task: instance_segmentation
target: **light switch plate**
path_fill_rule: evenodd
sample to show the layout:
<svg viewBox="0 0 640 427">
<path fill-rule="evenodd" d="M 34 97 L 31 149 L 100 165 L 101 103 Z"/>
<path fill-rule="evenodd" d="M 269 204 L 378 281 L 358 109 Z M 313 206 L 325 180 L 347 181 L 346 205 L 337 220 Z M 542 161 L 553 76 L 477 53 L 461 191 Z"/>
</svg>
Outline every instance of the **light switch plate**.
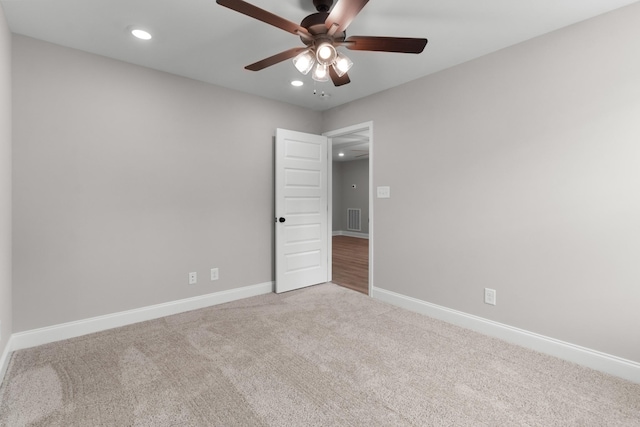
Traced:
<svg viewBox="0 0 640 427">
<path fill-rule="evenodd" d="M 378 186 L 377 189 L 377 197 L 380 198 L 390 198 L 390 187 L 388 186 Z"/>
</svg>

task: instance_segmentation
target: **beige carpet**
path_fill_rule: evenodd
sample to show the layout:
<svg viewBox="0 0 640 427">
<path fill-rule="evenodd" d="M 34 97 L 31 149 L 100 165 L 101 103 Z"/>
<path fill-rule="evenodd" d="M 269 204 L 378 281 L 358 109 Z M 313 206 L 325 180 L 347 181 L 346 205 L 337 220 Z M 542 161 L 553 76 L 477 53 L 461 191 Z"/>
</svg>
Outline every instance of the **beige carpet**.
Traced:
<svg viewBox="0 0 640 427">
<path fill-rule="evenodd" d="M 16 352 L 13 356 L 0 393 L 0 426 L 441 426 L 640 426 L 640 386 L 379 302 L 353 291 L 328 284 L 282 294 L 261 296 Z"/>
</svg>

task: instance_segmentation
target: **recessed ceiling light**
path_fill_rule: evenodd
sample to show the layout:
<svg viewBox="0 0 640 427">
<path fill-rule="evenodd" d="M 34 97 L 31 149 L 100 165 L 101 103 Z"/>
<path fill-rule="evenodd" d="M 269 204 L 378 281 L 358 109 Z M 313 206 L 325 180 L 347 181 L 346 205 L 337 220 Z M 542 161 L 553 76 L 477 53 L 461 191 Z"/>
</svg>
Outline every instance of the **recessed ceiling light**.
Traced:
<svg viewBox="0 0 640 427">
<path fill-rule="evenodd" d="M 143 40 L 150 40 L 152 37 L 150 33 L 144 30 L 135 28 L 131 30 L 131 34 L 137 38 Z"/>
<path fill-rule="evenodd" d="M 299 87 L 304 85 L 304 82 L 299 80 L 293 80 L 292 82 L 291 80 L 291 85 L 297 87 Z"/>
<path fill-rule="evenodd" d="M 338 155 L 341 157 L 344 157 L 346 155 L 342 152 L 341 151 Z"/>
</svg>

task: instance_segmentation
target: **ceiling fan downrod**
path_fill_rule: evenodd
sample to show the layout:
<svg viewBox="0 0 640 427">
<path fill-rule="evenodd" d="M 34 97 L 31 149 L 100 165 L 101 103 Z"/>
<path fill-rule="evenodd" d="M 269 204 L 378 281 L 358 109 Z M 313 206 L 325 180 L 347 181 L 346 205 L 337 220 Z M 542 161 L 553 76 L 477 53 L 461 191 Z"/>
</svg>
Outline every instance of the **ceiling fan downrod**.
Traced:
<svg viewBox="0 0 640 427">
<path fill-rule="evenodd" d="M 313 0 L 314 7 L 315 7 L 318 12 L 328 12 L 333 4 L 333 0 Z"/>
</svg>

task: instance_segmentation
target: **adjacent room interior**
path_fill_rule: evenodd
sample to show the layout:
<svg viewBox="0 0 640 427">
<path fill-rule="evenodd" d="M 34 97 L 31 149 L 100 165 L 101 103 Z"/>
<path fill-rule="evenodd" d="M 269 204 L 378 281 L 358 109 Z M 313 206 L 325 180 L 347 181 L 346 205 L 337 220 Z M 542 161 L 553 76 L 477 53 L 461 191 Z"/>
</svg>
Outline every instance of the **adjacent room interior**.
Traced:
<svg viewBox="0 0 640 427">
<path fill-rule="evenodd" d="M 331 138 L 333 160 L 332 165 L 332 245 L 332 282 L 368 295 L 369 291 L 369 245 L 370 229 L 369 212 L 371 188 L 370 183 L 370 128 Z"/>
<path fill-rule="evenodd" d="M 545 10 L 572 9 L 554 2 L 518 7 L 522 21 L 502 16 L 505 27 L 490 28 L 493 16 L 471 8 L 449 15 L 429 2 L 406 2 L 422 14 L 398 19 L 413 25 L 407 37 L 430 37 L 425 52 L 378 65 L 376 53 L 346 50 L 354 64 L 342 93 L 343 76 L 323 84 L 299 73 L 290 61 L 254 73 L 243 66 L 303 41 L 214 3 L 163 2 L 166 31 L 185 20 L 226 33 L 216 39 L 192 40 L 192 46 L 215 45 L 215 55 L 195 55 L 160 32 L 153 45 L 132 44 L 128 28 L 113 20 L 94 27 L 71 12 L 56 21 L 50 17 L 68 10 L 49 0 L 0 1 L 0 340 L 0 424 L 217 425 L 640 425 L 640 196 L 640 2 L 621 0 L 582 2 L 586 13 L 568 22 Z M 335 282 L 281 294 L 274 294 L 274 136 L 278 127 L 318 135 L 364 123 L 373 123 L 369 157 L 364 157 L 365 135 L 336 138 L 334 150 L 354 158 L 332 164 L 332 271 Z M 348 32 L 379 35 L 404 2 L 370 1 Z M 274 5 L 278 14 L 295 17 L 313 12 L 307 1 Z M 479 36 L 438 38 L 449 19 Z M 79 38 L 45 37 L 56 26 L 90 36 Z M 67 0 L 61 3 L 80 13 L 86 3 Z M 371 70 L 378 70 L 376 90 L 369 90 Z M 469 45 L 480 45 L 473 57 L 463 55 Z M 118 58 L 111 43 L 127 44 Z M 290 87 L 293 78 L 305 80 L 302 89 Z M 145 13 L 126 15 L 136 25 Z M 484 20 L 485 25 L 470 25 L 470 16 Z M 245 55 L 248 48 L 261 50 L 255 58 Z M 525 21 L 542 22 L 533 32 Z"/>
</svg>

